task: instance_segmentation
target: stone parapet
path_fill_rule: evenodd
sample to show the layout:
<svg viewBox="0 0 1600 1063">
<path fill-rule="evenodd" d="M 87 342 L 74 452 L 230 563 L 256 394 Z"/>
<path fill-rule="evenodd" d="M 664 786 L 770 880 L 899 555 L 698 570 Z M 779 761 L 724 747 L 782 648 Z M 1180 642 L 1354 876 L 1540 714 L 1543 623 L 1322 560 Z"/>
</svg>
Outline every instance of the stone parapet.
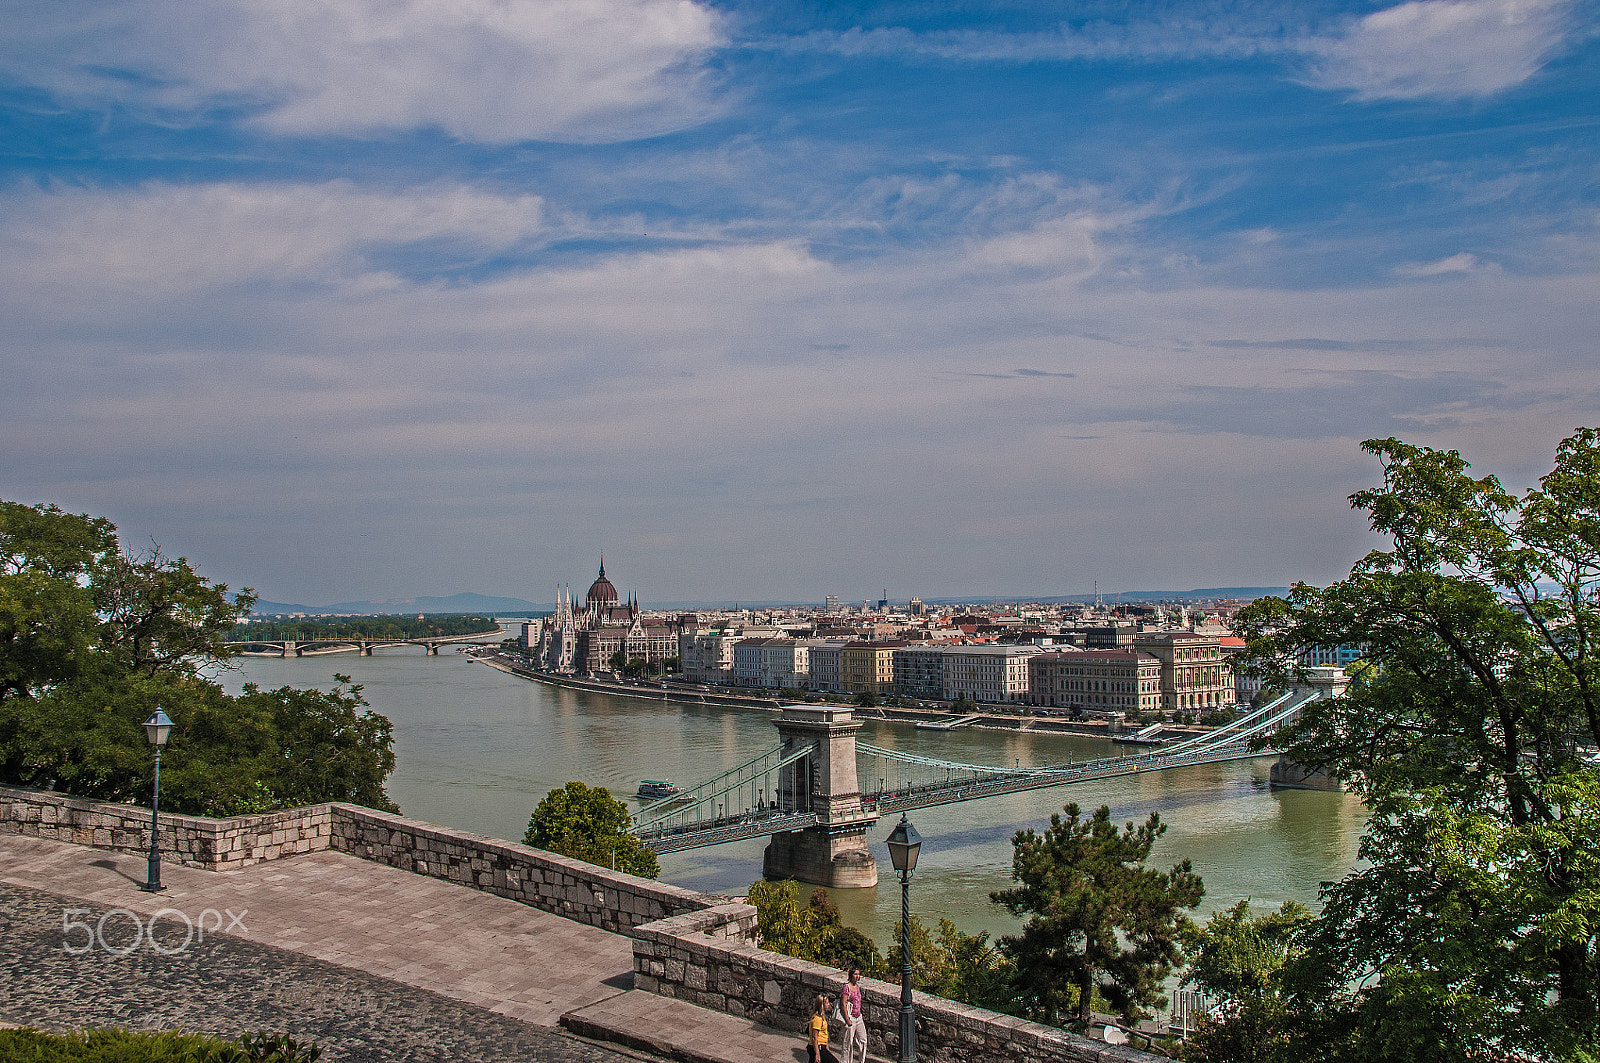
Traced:
<svg viewBox="0 0 1600 1063">
<path fill-rule="evenodd" d="M 783 1030 L 802 1031 L 818 993 L 839 994 L 845 980 L 841 970 L 763 950 L 755 945 L 755 910 L 748 905 L 731 903 L 637 927 L 632 932 L 635 963 L 634 987 Z M 942 1063 L 1149 1063 L 1158 1057 L 1057 1029 L 916 992 L 918 1057 Z M 871 1053 L 883 1058 L 898 1058 L 900 987 L 889 983 L 863 978 L 861 985 Z"/>
<path fill-rule="evenodd" d="M 759 949 L 756 912 L 751 906 L 614 871 L 521 845 L 339 802 L 227 819 L 162 814 L 159 819 L 163 858 L 202 869 L 226 871 L 269 860 L 330 849 L 494 894 L 633 938 L 635 988 L 798 1033 L 818 992 L 837 994 L 843 983 L 842 971 Z M 1148 1063 L 1157 1057 L 917 992 L 919 1056 L 939 1063 Z M 148 848 L 149 811 L 136 806 L 95 801 L 52 792 L 0 787 L 0 831 L 140 854 Z M 862 984 L 872 1052 L 891 1059 L 898 1054 L 899 986 L 866 979 Z"/>
<path fill-rule="evenodd" d="M 465 885 L 609 931 L 625 933 L 642 924 L 717 907 L 724 899 L 614 871 L 531 847 L 350 805 L 335 804 L 331 848 L 408 871 Z"/>
<path fill-rule="evenodd" d="M 261 814 L 218 819 L 160 813 L 158 843 L 163 859 L 192 867 L 225 871 L 279 858 L 328 849 L 332 832 L 333 806 L 324 804 Z M 0 787 L 0 833 L 17 834 L 127 852 L 148 852 L 151 811 L 134 805 L 97 801 L 49 791 Z"/>
</svg>

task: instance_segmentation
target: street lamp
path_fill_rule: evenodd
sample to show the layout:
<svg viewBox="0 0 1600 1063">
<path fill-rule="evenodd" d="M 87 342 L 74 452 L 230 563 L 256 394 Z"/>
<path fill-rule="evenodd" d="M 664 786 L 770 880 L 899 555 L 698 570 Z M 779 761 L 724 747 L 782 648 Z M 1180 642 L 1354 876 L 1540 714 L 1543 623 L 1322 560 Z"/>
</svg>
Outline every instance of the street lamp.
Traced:
<svg viewBox="0 0 1600 1063">
<path fill-rule="evenodd" d="M 894 869 L 900 873 L 902 889 L 902 914 L 901 927 L 902 975 L 901 1004 L 899 1016 L 899 1063 L 916 1063 L 915 1009 L 912 1000 L 912 966 L 909 927 L 909 878 L 917 863 L 921 844 L 921 837 L 904 814 L 886 842 Z"/>
<path fill-rule="evenodd" d="M 166 743 L 174 722 L 159 707 L 143 724 L 149 743 L 154 747 L 155 765 L 150 844 L 147 881 L 139 886 L 140 891 L 157 892 L 165 889 L 160 880 L 160 862 L 158 842 L 159 773 L 162 749 Z"/>
</svg>

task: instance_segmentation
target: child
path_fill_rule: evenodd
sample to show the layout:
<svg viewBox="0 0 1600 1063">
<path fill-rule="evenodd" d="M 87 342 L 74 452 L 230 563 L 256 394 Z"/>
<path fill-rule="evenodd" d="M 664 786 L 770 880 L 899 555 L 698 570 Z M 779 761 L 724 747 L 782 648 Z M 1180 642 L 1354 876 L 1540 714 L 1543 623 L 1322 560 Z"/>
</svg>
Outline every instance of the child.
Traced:
<svg viewBox="0 0 1600 1063">
<path fill-rule="evenodd" d="M 827 994 L 819 994 L 816 998 L 813 1012 L 808 1023 L 808 1063 L 839 1063 L 837 1058 L 828 1047 L 828 1020 L 826 1014 L 828 999 Z"/>
</svg>

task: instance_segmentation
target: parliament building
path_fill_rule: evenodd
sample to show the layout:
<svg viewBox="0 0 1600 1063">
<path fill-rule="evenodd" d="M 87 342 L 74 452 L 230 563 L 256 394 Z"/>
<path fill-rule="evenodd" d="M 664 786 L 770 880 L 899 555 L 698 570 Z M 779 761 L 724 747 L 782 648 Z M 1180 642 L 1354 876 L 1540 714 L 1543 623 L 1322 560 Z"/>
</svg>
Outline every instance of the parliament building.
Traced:
<svg viewBox="0 0 1600 1063">
<path fill-rule="evenodd" d="M 524 625 L 522 641 L 526 652 L 540 670 L 561 674 L 593 675 L 617 670 L 613 664 L 620 650 L 627 660 L 640 659 L 652 666 L 678 655 L 678 625 L 671 623 L 644 623 L 635 595 L 622 604 L 617 589 L 607 577 L 602 558 L 597 579 L 590 586 L 580 607 L 574 603 L 569 586 L 558 589 L 556 611 L 550 616 Z"/>
</svg>

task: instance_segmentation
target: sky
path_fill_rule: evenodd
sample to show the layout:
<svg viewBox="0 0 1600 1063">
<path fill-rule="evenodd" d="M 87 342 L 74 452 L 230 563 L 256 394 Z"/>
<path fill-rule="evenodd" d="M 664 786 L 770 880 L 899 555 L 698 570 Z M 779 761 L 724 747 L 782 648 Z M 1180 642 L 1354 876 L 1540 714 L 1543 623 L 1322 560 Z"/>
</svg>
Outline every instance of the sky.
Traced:
<svg viewBox="0 0 1600 1063">
<path fill-rule="evenodd" d="M 1389 436 L 1460 452 L 1516 489 L 1549 469 L 1557 441 L 1600 417 L 1600 8 L 1595 0 L 1027 2 L 745 3 L 672 0 L 0 0 L 0 498 L 111 517 L 130 546 L 190 558 L 204 575 L 275 601 L 315 604 L 474 592 L 552 601 L 557 583 L 586 588 L 601 555 L 621 591 L 656 601 L 1035 595 L 1327 582 L 1375 544 L 1347 497 L 1380 476 L 1360 440 Z"/>
</svg>

